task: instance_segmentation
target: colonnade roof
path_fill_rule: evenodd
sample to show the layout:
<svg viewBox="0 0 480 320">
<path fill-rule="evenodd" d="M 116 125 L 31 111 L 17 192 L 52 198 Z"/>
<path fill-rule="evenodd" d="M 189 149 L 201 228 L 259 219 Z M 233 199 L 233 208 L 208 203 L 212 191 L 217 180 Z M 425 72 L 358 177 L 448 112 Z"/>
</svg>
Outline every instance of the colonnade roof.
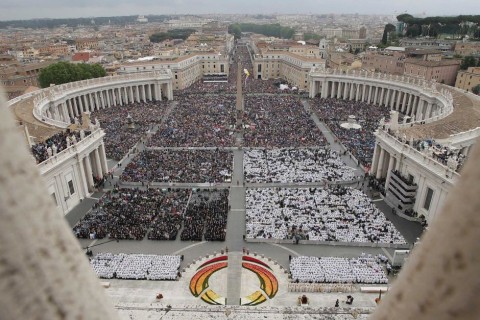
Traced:
<svg viewBox="0 0 480 320">
<path fill-rule="evenodd" d="M 454 106 L 453 112 L 451 114 L 444 118 L 434 122 L 421 125 L 416 125 L 410 128 L 404 129 L 408 138 L 412 137 L 415 139 L 427 139 L 431 138 L 438 139 L 444 139 L 449 138 L 450 135 L 465 132 L 480 127 L 480 97 L 476 98 L 468 94 L 455 90 L 448 86 L 442 86 L 442 88 L 448 89 L 452 94 Z"/>
<path fill-rule="evenodd" d="M 15 116 L 17 120 L 22 122 L 23 124 L 27 126 L 30 135 L 34 137 L 36 141 L 42 141 L 50 137 L 56 133 L 62 131 L 62 130 L 56 127 L 49 125 L 38 120 L 34 117 L 33 112 L 34 102 L 33 104 L 34 96 L 21 100 L 13 105 L 12 105 L 11 109 Z"/>
</svg>

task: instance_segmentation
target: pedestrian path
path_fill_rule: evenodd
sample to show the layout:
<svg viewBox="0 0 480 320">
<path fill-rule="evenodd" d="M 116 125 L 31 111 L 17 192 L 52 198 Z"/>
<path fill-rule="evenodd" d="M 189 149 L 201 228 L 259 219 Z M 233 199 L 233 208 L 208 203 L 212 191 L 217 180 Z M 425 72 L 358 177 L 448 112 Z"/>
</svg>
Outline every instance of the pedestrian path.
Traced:
<svg viewBox="0 0 480 320">
<path fill-rule="evenodd" d="M 228 255 L 228 260 L 227 291 L 227 305 L 239 305 L 240 303 L 242 272 L 242 252 L 230 252 Z"/>
</svg>

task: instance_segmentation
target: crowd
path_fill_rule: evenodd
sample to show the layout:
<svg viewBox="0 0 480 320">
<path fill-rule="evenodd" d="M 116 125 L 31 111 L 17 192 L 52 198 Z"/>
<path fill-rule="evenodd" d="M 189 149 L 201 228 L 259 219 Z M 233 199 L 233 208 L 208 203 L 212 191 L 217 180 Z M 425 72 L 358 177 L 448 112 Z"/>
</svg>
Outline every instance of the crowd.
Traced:
<svg viewBox="0 0 480 320">
<path fill-rule="evenodd" d="M 317 114 L 320 120 L 325 122 L 332 132 L 340 141 L 354 156 L 358 160 L 365 166 L 370 168 L 375 144 L 375 137 L 372 133 L 378 128 L 381 118 L 389 120 L 389 108 L 382 106 L 378 106 L 359 101 L 347 100 L 338 100 L 333 98 L 311 99 L 310 104 Z M 362 127 L 359 129 L 347 129 L 340 126 L 342 123 L 347 122 L 349 115 L 355 115 L 358 124 Z"/>
<path fill-rule="evenodd" d="M 72 131 L 69 129 L 65 129 L 67 130 L 55 134 L 48 138 L 44 141 L 36 144 L 31 147 L 31 151 L 33 155 L 36 160 L 37 164 L 45 161 L 49 158 L 64 150 L 70 146 L 81 140 L 81 136 L 80 131 Z M 89 131 L 84 131 L 85 137 L 92 133 Z"/>
<path fill-rule="evenodd" d="M 467 158 L 465 155 L 460 152 L 460 149 L 453 147 L 445 146 L 435 142 L 435 140 L 427 139 L 429 140 L 420 140 L 414 141 L 413 146 L 414 148 L 423 153 L 428 155 L 442 164 L 456 171 L 460 171 L 464 164 Z"/>
<path fill-rule="evenodd" d="M 154 101 L 150 102 L 133 103 L 122 106 L 116 106 L 99 110 L 92 112 L 91 118 L 99 120 L 102 128 L 105 132 L 105 149 L 107 158 L 113 159 L 117 161 L 121 160 L 136 143 L 139 142 L 146 132 L 154 126 L 161 123 L 170 102 L 166 101 Z M 135 127 L 130 129 L 128 125 L 129 119 L 129 115 Z"/>
<path fill-rule="evenodd" d="M 406 244 L 405 240 L 392 223 L 386 219 L 385 215 L 378 209 L 362 191 L 356 189 L 338 186 L 334 186 L 326 189 L 314 188 L 257 188 L 247 189 L 246 196 L 246 237 L 261 239 L 284 239 L 303 240 L 329 241 L 390 244 Z"/>
<path fill-rule="evenodd" d="M 270 95 L 266 96 L 249 96 L 245 98 L 244 133 L 244 145 L 248 147 L 260 147 L 275 148 L 298 147 L 323 146 L 326 145 L 326 139 L 305 110 L 299 99 L 291 96 L 283 96 Z"/>
<path fill-rule="evenodd" d="M 200 190 L 192 193 L 188 207 L 185 214 L 184 223 L 184 228 L 181 234 L 181 240 L 198 241 L 202 241 L 203 237 L 207 241 L 224 241 L 226 236 L 227 218 L 229 209 L 228 200 L 229 190 Z"/>
<path fill-rule="evenodd" d="M 159 189 L 139 190 L 141 189 L 115 189 L 105 194 L 93 207 L 91 211 L 74 226 L 73 230 L 78 238 L 101 239 L 107 237 L 115 239 L 127 239 L 142 240 L 153 225 L 153 234 L 159 234 L 154 228 L 159 226 L 162 220 L 155 220 L 163 218 L 168 215 L 176 215 L 182 212 L 188 199 L 188 192 L 183 190 L 166 192 Z M 168 232 L 175 233 L 171 228 L 167 228 Z M 162 232 L 164 228 L 162 225 Z"/>
<path fill-rule="evenodd" d="M 387 276 L 378 258 L 370 255 L 356 258 L 324 257 L 301 256 L 292 258 L 290 262 L 290 269 L 292 281 L 300 283 L 355 283 L 386 284 L 388 281 Z"/>
<path fill-rule="evenodd" d="M 316 149 L 275 149 L 271 150 L 263 149 L 254 149 L 246 151 L 244 157 L 244 173 L 246 182 L 261 183 L 265 183 L 278 182 L 282 183 L 313 182 L 319 182 L 324 180 L 333 181 L 350 181 L 354 179 L 354 169 L 348 166 L 342 161 L 338 152 L 330 150 L 329 148 L 318 148 Z"/>
<path fill-rule="evenodd" d="M 223 182 L 231 176 L 233 161 L 233 156 L 232 152 L 217 149 L 215 150 L 150 150 L 144 151 L 135 156 L 131 162 L 126 167 L 121 176 L 121 181 L 126 182 L 166 182 L 183 183 L 187 182 L 204 183 L 218 183 Z"/>
<path fill-rule="evenodd" d="M 233 96 L 219 95 L 198 97 L 198 96 L 185 94 L 178 97 L 177 104 L 175 111 L 161 127 L 152 137 L 150 141 L 150 146 L 157 147 L 216 147 L 231 146 L 234 144 L 233 133 L 233 126 L 235 123 L 235 99 Z"/>
<path fill-rule="evenodd" d="M 158 199 L 157 210 L 157 215 L 153 221 L 152 221 L 148 235 L 148 239 L 153 240 L 175 240 L 182 225 L 184 212 L 187 206 L 187 202 L 190 195 L 190 191 L 186 189 L 176 189 L 178 190 L 162 193 L 163 197 Z"/>
<path fill-rule="evenodd" d="M 143 280 L 176 280 L 178 275 L 181 261 L 181 256 L 175 255 L 157 255 L 135 254 L 125 254 L 99 253 L 89 262 L 99 278 L 109 279 L 115 278 L 120 279 Z"/>
</svg>

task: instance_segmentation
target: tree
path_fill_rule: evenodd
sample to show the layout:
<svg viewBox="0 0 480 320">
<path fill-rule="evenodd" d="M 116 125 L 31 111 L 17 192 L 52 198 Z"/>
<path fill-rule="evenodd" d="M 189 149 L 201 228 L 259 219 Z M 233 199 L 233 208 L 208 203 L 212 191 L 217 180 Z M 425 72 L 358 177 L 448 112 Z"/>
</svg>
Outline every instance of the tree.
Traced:
<svg viewBox="0 0 480 320">
<path fill-rule="evenodd" d="M 56 84 L 56 85 L 65 83 L 94 78 L 102 77 L 106 75 L 106 71 L 101 65 L 97 64 L 74 64 L 67 62 L 58 62 L 47 67 L 41 70 L 38 80 L 41 87 L 44 88 L 48 87 L 52 84 Z"/>
<path fill-rule="evenodd" d="M 465 70 L 469 68 L 469 67 L 473 67 L 476 65 L 476 61 L 474 57 L 472 56 L 467 56 L 462 59 L 462 61 L 460 67 L 461 70 Z"/>
<path fill-rule="evenodd" d="M 477 95 L 480 95 L 480 84 L 472 88 L 472 92 Z"/>
<path fill-rule="evenodd" d="M 229 33 L 234 35 L 234 39 L 240 39 L 241 37 L 241 29 L 239 25 L 237 24 L 231 24 L 233 25 L 229 25 L 228 30 Z"/>
<path fill-rule="evenodd" d="M 397 29 L 396 28 L 393 24 L 387 23 L 389 24 L 385 25 L 384 31 L 382 39 L 381 43 L 382 42 L 385 46 L 389 40 L 389 34 Z"/>
</svg>

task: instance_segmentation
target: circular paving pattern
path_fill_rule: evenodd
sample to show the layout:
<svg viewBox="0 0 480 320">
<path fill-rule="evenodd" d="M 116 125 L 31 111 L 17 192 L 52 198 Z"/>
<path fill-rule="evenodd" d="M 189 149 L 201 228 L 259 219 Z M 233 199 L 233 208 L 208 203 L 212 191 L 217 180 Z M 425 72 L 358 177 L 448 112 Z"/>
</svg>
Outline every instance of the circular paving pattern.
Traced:
<svg viewBox="0 0 480 320">
<path fill-rule="evenodd" d="M 242 266 L 244 270 L 247 270 L 257 276 L 258 282 L 258 289 L 251 293 L 241 298 L 241 305 L 255 306 L 275 297 L 278 291 L 278 281 L 269 265 L 262 261 L 247 255 L 242 256 Z M 223 255 L 211 259 L 201 264 L 196 270 L 196 272 L 191 279 L 189 285 L 189 289 L 193 296 L 198 297 L 206 303 L 214 305 L 226 305 L 226 298 L 219 294 L 215 289 L 210 287 L 209 280 L 215 273 L 228 267 L 228 256 Z"/>
</svg>

